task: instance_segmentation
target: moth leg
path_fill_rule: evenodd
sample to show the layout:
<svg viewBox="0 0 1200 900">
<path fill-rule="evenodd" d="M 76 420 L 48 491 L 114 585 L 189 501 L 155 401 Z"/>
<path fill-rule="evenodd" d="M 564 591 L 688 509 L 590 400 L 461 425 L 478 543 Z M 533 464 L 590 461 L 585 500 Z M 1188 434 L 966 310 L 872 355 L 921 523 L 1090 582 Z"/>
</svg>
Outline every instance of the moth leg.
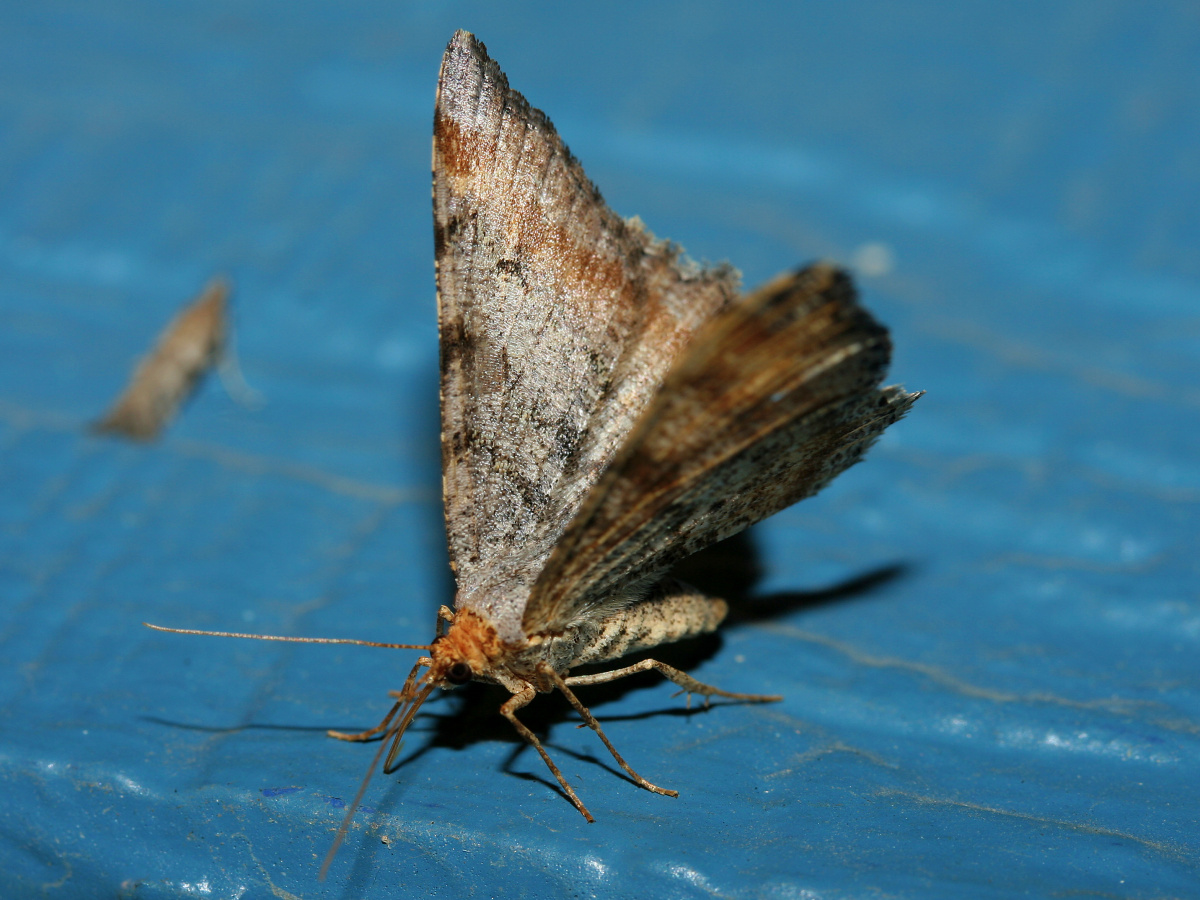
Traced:
<svg viewBox="0 0 1200 900">
<path fill-rule="evenodd" d="M 401 690 L 389 692 L 396 702 L 389 712 L 379 724 L 373 728 L 357 733 L 347 733 L 334 730 L 328 730 L 326 735 L 340 740 L 357 742 L 366 741 L 387 730 L 392 719 L 400 708 L 410 699 L 419 669 L 432 665 L 432 659 L 422 657 L 417 661 L 406 680 Z"/>
<path fill-rule="evenodd" d="M 738 693 L 725 691 L 698 681 L 689 675 L 660 661 L 652 659 L 646 659 L 629 666 L 591 675 L 567 677 L 564 682 L 569 685 L 590 685 L 606 683 L 631 675 L 655 669 L 687 693 L 690 707 L 690 696 L 694 693 L 703 695 L 707 707 L 710 696 L 718 696 L 731 699 L 755 702 L 773 702 L 783 700 L 782 696 Z"/>
<path fill-rule="evenodd" d="M 677 791 L 658 787 L 639 775 L 621 756 L 604 733 L 598 721 L 570 689 L 567 684 L 574 679 L 565 679 L 545 662 L 538 665 L 539 672 L 551 679 L 592 730 L 597 734 L 616 761 L 638 785 L 652 792 L 673 797 L 679 796 Z"/>
<path fill-rule="evenodd" d="M 391 720 L 402 706 L 404 701 L 397 701 L 379 724 L 373 728 L 357 733 L 349 733 L 333 730 L 327 730 L 327 736 L 340 740 L 356 742 L 367 741 L 387 729 Z"/>
<path fill-rule="evenodd" d="M 501 715 L 507 718 L 521 736 L 534 747 L 555 777 L 574 806 L 589 823 L 594 822 L 593 818 L 547 753 L 536 735 L 517 719 L 516 711 L 529 704 L 537 692 L 531 685 L 518 693 L 513 694 L 500 708 Z"/>
<path fill-rule="evenodd" d="M 445 632 L 445 627 L 446 623 L 453 624 L 455 616 L 453 610 L 449 607 L 443 604 L 439 608 L 436 626 L 436 637 L 442 637 Z"/>
</svg>

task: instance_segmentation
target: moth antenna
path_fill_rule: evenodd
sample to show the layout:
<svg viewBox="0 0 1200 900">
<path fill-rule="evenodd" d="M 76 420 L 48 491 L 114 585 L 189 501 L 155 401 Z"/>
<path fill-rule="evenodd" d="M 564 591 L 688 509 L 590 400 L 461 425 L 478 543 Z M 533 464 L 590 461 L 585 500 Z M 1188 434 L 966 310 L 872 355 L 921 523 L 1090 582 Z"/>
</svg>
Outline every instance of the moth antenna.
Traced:
<svg viewBox="0 0 1200 900">
<path fill-rule="evenodd" d="M 364 795 L 385 750 L 389 750 L 385 772 L 398 751 L 403 736 L 416 713 L 435 687 L 433 684 L 427 684 L 414 695 L 401 719 L 391 731 L 384 735 L 379 748 L 372 760 L 358 791 L 344 817 L 337 833 L 319 871 L 318 880 L 323 882 L 337 851 L 347 835 L 353 817 Z M 418 684 L 425 681 L 428 676 L 427 672 Z"/>
<path fill-rule="evenodd" d="M 143 622 L 144 626 L 162 632 L 208 636 L 238 638 L 285 642 L 333 644 L 349 644 L 382 648 L 431 650 L 431 645 L 420 645 L 378 642 L 354 639 L 298 637 L 189 629 L 165 627 Z"/>
</svg>

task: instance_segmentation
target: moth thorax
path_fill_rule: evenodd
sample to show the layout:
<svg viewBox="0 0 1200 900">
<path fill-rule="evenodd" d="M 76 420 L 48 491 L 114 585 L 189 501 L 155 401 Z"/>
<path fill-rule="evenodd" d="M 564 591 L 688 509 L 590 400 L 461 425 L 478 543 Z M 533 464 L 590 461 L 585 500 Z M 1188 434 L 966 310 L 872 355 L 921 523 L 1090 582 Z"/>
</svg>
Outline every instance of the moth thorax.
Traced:
<svg viewBox="0 0 1200 900">
<path fill-rule="evenodd" d="M 448 631 L 434 642 L 431 651 L 432 664 L 429 681 L 443 686 L 462 684 L 481 674 L 490 674 L 502 665 L 505 654 L 504 647 L 491 623 L 471 610 L 464 610 L 457 613 Z"/>
</svg>

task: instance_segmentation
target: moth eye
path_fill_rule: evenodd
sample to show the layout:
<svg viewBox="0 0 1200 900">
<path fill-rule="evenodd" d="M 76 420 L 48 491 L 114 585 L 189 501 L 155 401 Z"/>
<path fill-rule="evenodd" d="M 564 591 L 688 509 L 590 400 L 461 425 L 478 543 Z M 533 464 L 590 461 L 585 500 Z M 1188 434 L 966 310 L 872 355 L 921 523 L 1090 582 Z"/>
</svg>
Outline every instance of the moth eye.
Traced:
<svg viewBox="0 0 1200 900">
<path fill-rule="evenodd" d="M 473 673 L 469 665 L 464 662 L 460 661 L 453 664 L 448 670 L 445 677 L 453 684 L 460 685 L 470 681 Z"/>
</svg>

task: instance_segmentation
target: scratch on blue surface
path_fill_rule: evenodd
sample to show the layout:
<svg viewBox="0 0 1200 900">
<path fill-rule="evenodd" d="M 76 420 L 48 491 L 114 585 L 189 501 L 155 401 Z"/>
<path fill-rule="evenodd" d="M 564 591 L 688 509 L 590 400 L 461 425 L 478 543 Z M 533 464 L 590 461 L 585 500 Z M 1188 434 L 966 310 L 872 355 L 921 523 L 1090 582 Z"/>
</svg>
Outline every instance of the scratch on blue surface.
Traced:
<svg viewBox="0 0 1200 900">
<path fill-rule="evenodd" d="M 975 685 L 929 664 L 899 658 L 874 655 L 861 650 L 848 643 L 793 626 L 769 624 L 763 626 L 766 630 L 837 651 L 857 664 L 869 667 L 895 669 L 912 672 L 964 696 L 979 698 L 999 703 L 1041 703 L 1081 709 L 1098 709 L 1127 714 L 1136 709 L 1157 706 L 1153 701 L 1113 697 L 1079 700 L 1041 692 L 1020 694 Z"/>
<path fill-rule="evenodd" d="M 937 797 L 893 790 L 880 790 L 880 796 L 901 797 L 923 805 L 948 806 L 1045 825 L 1091 835 L 1114 837 L 1140 845 L 1181 862 L 1194 863 L 1188 849 L 1179 845 L 1155 840 L 1089 823 L 1084 823 L 1045 817 L 1008 809 L 1002 809 L 949 798 Z"/>
</svg>

